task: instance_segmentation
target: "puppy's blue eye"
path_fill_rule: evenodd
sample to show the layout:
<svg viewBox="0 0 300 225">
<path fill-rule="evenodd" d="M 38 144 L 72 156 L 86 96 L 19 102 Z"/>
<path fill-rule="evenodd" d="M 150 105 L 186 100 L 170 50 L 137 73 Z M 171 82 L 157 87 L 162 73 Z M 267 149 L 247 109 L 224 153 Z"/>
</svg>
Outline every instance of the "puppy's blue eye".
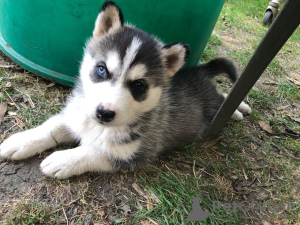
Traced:
<svg viewBox="0 0 300 225">
<path fill-rule="evenodd" d="M 107 77 L 107 71 L 105 67 L 101 66 L 100 65 L 97 69 L 98 74 L 99 74 L 102 79 L 106 79 Z"/>
</svg>

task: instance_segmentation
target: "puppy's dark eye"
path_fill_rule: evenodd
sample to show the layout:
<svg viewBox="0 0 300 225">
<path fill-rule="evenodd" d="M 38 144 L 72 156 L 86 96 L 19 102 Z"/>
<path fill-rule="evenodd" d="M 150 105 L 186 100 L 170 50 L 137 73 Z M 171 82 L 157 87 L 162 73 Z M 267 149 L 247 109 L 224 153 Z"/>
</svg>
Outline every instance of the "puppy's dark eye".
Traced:
<svg viewBox="0 0 300 225">
<path fill-rule="evenodd" d="M 107 69 L 106 68 L 102 66 L 98 66 L 97 71 L 98 75 L 103 79 L 107 79 Z"/>
<path fill-rule="evenodd" d="M 132 81 L 128 83 L 129 87 L 129 89 L 133 97 L 136 101 L 140 102 L 145 100 L 147 96 L 147 92 L 149 88 L 149 85 L 146 80 L 142 79 L 140 79 L 138 80 Z"/>
<path fill-rule="evenodd" d="M 139 92 L 143 92 L 146 88 L 146 83 L 144 81 L 140 80 L 135 80 L 137 81 L 132 82 L 131 86 L 135 91 Z"/>
</svg>

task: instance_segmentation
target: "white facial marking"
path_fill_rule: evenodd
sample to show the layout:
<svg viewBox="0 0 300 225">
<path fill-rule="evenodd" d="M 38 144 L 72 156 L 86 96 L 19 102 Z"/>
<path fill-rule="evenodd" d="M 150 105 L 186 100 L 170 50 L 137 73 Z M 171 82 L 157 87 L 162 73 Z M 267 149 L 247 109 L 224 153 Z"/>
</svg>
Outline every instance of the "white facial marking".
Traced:
<svg viewBox="0 0 300 225">
<path fill-rule="evenodd" d="M 126 72 L 128 69 L 131 63 L 135 58 L 138 51 L 142 43 L 142 42 L 138 37 L 134 37 L 129 47 L 127 48 L 123 63 L 123 69 L 122 67 L 123 72 Z"/>
<path fill-rule="evenodd" d="M 129 70 L 128 75 L 128 79 L 133 80 L 137 80 L 143 78 L 146 73 L 147 73 L 147 69 L 145 65 L 143 64 L 138 64 L 134 66 Z"/>
<path fill-rule="evenodd" d="M 107 56 L 106 65 L 109 72 L 116 72 L 120 67 L 120 59 L 119 55 L 116 51 L 112 51 L 107 54 Z"/>
<path fill-rule="evenodd" d="M 132 114 L 141 113 L 147 112 L 148 111 L 155 107 L 160 99 L 162 93 L 162 89 L 159 87 L 154 87 L 156 88 L 151 88 L 148 90 L 148 94 L 147 99 L 141 102 L 136 102 L 135 100 L 131 108 L 130 109 L 132 112 Z"/>
<path fill-rule="evenodd" d="M 96 60 L 92 58 L 92 56 L 88 53 L 86 54 L 85 55 L 81 65 L 80 71 L 80 75 L 83 82 L 85 84 L 91 83 L 91 79 L 90 79 L 89 75 L 91 71 L 95 66 L 96 64 Z"/>
</svg>

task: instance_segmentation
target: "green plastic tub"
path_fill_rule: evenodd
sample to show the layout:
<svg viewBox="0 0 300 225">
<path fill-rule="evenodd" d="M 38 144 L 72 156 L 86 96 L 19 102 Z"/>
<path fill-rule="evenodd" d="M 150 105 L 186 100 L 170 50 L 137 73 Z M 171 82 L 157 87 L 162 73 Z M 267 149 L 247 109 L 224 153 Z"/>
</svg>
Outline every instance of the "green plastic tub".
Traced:
<svg viewBox="0 0 300 225">
<path fill-rule="evenodd" d="M 0 47 L 2 51 L 14 61 L 30 71 L 57 83 L 69 86 L 73 85 L 77 76 L 85 42 L 92 34 L 94 23 L 100 8 L 104 1 L 93 0 L 0 0 Z M 197 64 L 211 34 L 219 15 L 225 0 L 191 0 L 187 1 L 171 0 L 161 0 L 157 1 L 149 0 L 115 0 L 121 9 L 124 15 L 125 21 L 158 37 L 163 41 L 168 43 L 181 41 L 190 44 L 191 52 L 186 66 L 193 66 Z"/>
</svg>

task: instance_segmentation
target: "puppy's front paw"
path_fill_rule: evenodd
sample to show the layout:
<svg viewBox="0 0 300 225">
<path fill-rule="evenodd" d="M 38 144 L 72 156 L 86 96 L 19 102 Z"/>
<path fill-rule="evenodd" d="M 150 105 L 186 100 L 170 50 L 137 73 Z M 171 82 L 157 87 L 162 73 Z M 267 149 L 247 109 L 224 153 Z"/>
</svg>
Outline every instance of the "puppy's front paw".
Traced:
<svg viewBox="0 0 300 225">
<path fill-rule="evenodd" d="M 38 153 L 39 151 L 39 143 L 34 139 L 35 137 L 29 134 L 32 132 L 25 131 L 25 132 L 18 133 L 13 135 L 3 142 L 0 146 L 0 156 L 9 159 L 15 160 L 19 160 L 27 158 L 32 156 Z"/>
<path fill-rule="evenodd" d="M 49 156 L 42 162 L 40 166 L 43 173 L 47 176 L 59 179 L 65 179 L 70 177 L 84 173 L 87 171 L 82 171 L 82 165 L 86 162 L 79 162 L 80 159 L 74 154 L 76 150 L 72 152 L 72 149 L 68 150 L 60 151 L 53 153 Z"/>
</svg>

